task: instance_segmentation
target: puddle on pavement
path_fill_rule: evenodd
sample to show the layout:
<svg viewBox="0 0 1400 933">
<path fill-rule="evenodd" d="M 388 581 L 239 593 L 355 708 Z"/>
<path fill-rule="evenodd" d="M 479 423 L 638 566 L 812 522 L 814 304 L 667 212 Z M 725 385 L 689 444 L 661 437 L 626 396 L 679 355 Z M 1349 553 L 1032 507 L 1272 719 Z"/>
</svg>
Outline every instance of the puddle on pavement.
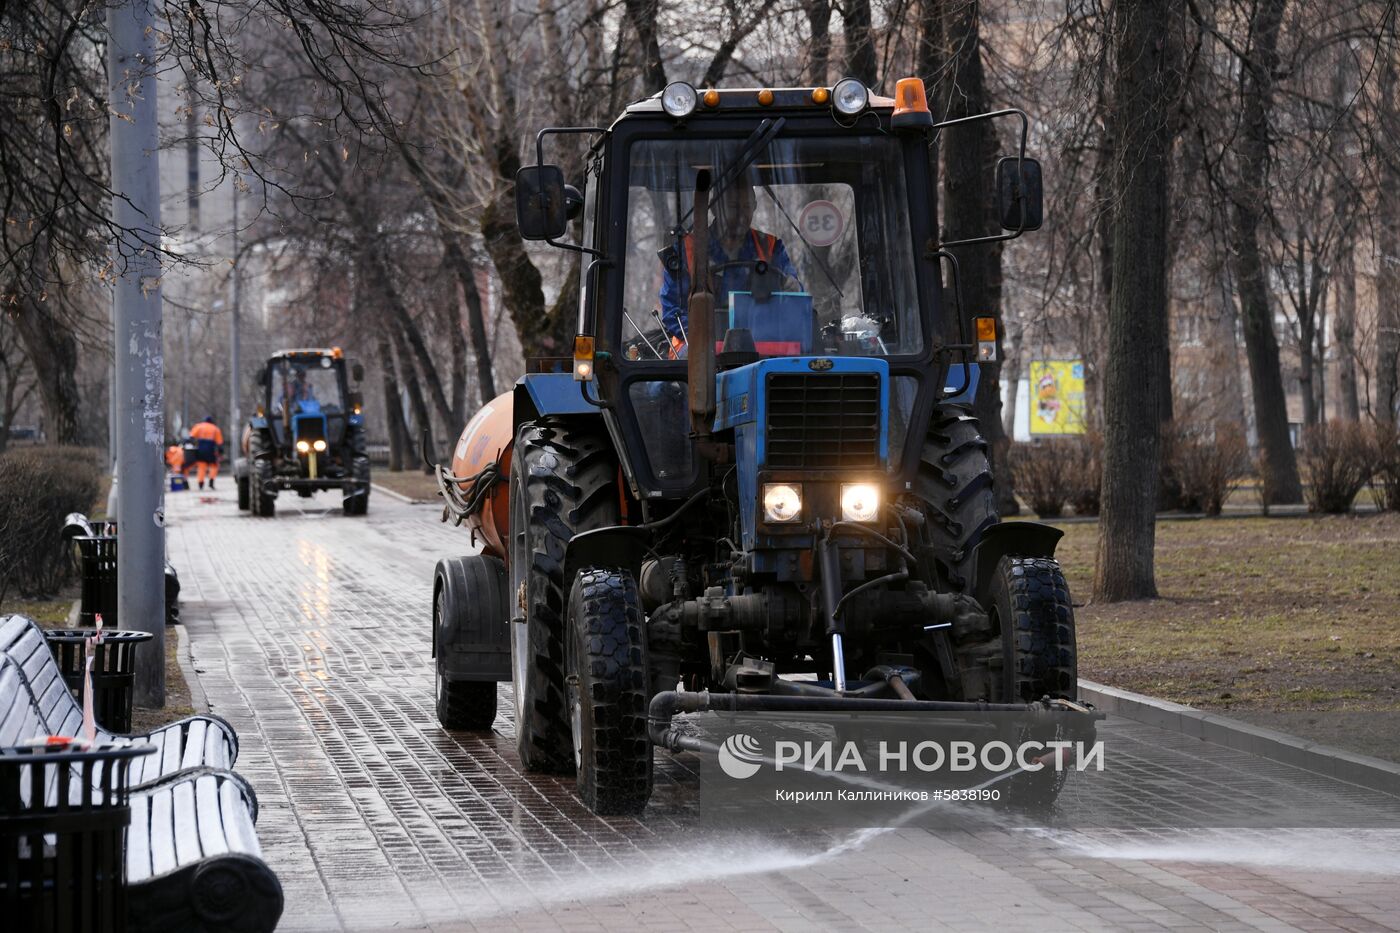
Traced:
<svg viewBox="0 0 1400 933">
<path fill-rule="evenodd" d="M 1085 832 L 1040 831 L 1036 833 L 1079 856 L 1111 860 L 1166 861 L 1284 868 L 1294 870 L 1375 874 L 1400 877 L 1400 830 L 1330 829 L 1220 830 L 1187 830 L 1151 833 L 1116 833 L 1111 836 Z"/>
</svg>

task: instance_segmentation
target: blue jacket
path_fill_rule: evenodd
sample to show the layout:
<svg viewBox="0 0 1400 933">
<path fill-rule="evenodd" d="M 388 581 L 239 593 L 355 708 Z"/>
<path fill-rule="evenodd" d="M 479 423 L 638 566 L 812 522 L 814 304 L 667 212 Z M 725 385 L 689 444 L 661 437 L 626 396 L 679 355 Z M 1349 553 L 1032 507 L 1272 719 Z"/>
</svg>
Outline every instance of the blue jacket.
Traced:
<svg viewBox="0 0 1400 933">
<path fill-rule="evenodd" d="M 783 241 L 776 236 L 751 229 L 750 235 L 744 238 L 737 256 L 726 256 L 717 236 L 711 235 L 708 243 L 712 270 L 717 264 L 739 260 L 766 260 L 774 270 L 797 279 L 797 271 L 786 251 Z M 669 336 L 681 338 L 683 326 L 687 325 L 691 262 L 691 240 L 688 234 L 684 239 L 684 257 L 677 274 L 665 267 L 660 294 L 663 324 Z M 729 291 L 748 291 L 752 266 L 731 266 L 713 274 L 715 281 L 715 309 L 727 308 L 729 304 Z"/>
</svg>

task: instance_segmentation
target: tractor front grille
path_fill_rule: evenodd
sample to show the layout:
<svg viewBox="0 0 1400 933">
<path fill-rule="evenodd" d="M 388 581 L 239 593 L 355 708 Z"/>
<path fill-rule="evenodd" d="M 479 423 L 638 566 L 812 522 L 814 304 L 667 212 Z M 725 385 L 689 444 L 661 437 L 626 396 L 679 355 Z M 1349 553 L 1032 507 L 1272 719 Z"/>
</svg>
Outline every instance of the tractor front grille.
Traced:
<svg viewBox="0 0 1400 933">
<path fill-rule="evenodd" d="M 879 469 L 880 403 L 880 382 L 878 373 L 855 372 L 818 374 L 770 373 L 767 377 L 766 465 L 773 469 Z"/>
</svg>

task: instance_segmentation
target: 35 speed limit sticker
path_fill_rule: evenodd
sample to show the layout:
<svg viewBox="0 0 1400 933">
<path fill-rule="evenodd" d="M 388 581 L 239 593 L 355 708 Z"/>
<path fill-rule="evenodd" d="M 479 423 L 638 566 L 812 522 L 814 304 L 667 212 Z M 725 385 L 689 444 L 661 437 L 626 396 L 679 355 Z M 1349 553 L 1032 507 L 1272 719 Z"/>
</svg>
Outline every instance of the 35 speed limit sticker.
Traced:
<svg viewBox="0 0 1400 933">
<path fill-rule="evenodd" d="M 844 216 L 834 203 L 828 200 L 816 200 L 807 204 L 800 213 L 798 221 L 803 237 L 809 245 L 817 247 L 829 246 L 839 239 L 844 229 Z"/>
</svg>

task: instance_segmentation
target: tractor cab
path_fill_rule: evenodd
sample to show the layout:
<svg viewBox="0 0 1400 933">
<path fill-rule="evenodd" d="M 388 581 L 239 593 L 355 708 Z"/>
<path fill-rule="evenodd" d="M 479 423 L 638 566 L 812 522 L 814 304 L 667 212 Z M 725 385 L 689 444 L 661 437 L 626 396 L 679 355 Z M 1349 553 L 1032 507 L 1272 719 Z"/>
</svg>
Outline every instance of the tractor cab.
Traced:
<svg viewBox="0 0 1400 933">
<path fill-rule="evenodd" d="M 341 441 L 353 405 L 347 402 L 350 395 L 343 356 L 336 349 L 326 350 L 290 350 L 278 352 L 271 358 L 263 375 L 265 394 L 264 410 L 279 446 L 288 446 L 304 455 L 321 452 Z"/>
<path fill-rule="evenodd" d="M 956 299 L 945 309 L 942 263 L 956 264 L 938 240 L 930 144 L 936 131 L 918 79 L 900 80 L 896 99 L 880 98 L 851 78 L 831 88 L 706 90 L 673 83 L 664 93 L 631 106 L 607 131 L 596 131 L 581 195 L 553 165 L 526 167 L 517 182 L 521 232 L 586 254 L 575 377 L 590 383 L 624 452 L 622 465 L 633 494 L 645 502 L 685 499 L 710 483 L 720 464 L 734 464 L 740 499 L 754 504 L 766 485 L 791 486 L 795 474 L 814 472 L 898 489 L 917 470 L 923 424 L 938 404 L 972 397 L 978 352 L 994 351 L 995 339 L 978 341 Z M 1039 163 L 1024 156 L 1024 114 L 1004 111 L 976 118 L 1021 117 L 1021 151 L 997 165 L 998 210 L 1008 232 L 988 233 L 987 241 L 1011 238 L 1041 223 Z M 744 544 L 753 546 L 758 525 L 813 521 L 815 513 L 773 520 L 745 507 Z M 570 213 L 582 213 L 580 246 L 561 243 Z M 703 288 L 710 296 L 706 320 L 692 320 L 690 301 Z M 575 129 L 545 129 L 540 135 L 541 162 L 545 137 Z"/>
</svg>

